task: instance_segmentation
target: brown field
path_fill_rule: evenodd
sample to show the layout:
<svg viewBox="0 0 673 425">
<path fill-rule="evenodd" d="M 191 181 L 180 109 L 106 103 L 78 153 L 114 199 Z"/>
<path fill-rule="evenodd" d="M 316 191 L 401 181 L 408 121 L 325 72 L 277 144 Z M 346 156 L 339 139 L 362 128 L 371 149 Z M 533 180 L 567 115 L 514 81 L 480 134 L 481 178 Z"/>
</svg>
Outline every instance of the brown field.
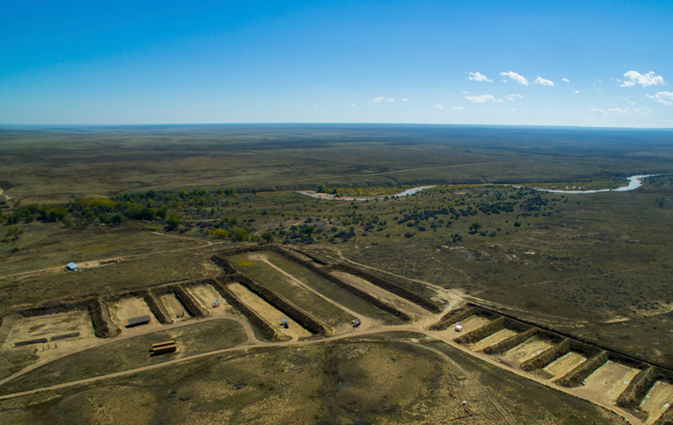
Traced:
<svg viewBox="0 0 673 425">
<path fill-rule="evenodd" d="M 548 365 L 542 370 L 549 374 L 550 379 L 562 377 L 575 368 L 586 361 L 587 359 L 581 355 L 577 353 L 573 352 L 569 352 Z"/>
<path fill-rule="evenodd" d="M 39 338 L 49 338 L 55 336 L 76 332 L 80 332 L 80 336 L 72 339 L 62 340 L 63 343 L 75 340 L 95 339 L 94 331 L 89 313 L 85 311 L 71 311 L 73 312 L 59 313 L 41 316 L 27 317 L 20 319 L 13 327 L 3 347 L 13 347 L 15 342 L 29 340 Z"/>
<path fill-rule="evenodd" d="M 489 336 L 473 344 L 470 348 L 476 351 L 480 351 L 492 345 L 514 336 L 518 334 L 516 332 L 509 329 L 502 329 Z"/>
<path fill-rule="evenodd" d="M 151 312 L 148 306 L 142 298 L 136 297 L 126 297 L 114 303 L 109 303 L 110 314 L 111 318 L 118 326 L 123 333 L 131 333 L 136 332 L 135 329 L 142 328 L 146 328 L 149 326 L 160 326 L 160 324 Z M 151 319 L 150 323 L 133 328 L 126 328 L 129 319 L 145 315 L 149 315 Z"/>
<path fill-rule="evenodd" d="M 673 386 L 669 383 L 661 381 L 657 381 L 640 404 L 640 408 L 649 414 L 645 423 L 649 425 L 655 422 L 673 403 Z"/>
<path fill-rule="evenodd" d="M 167 311 L 171 320 L 177 321 L 186 320 L 191 317 L 182 304 L 181 304 L 173 293 L 169 293 L 161 296 L 160 299 Z"/>
<path fill-rule="evenodd" d="M 429 315 L 428 311 L 413 303 L 397 295 L 383 289 L 373 284 L 366 280 L 348 273 L 335 271 L 332 274 L 344 281 L 366 292 L 375 297 L 388 303 L 409 314 L 418 320 Z"/>
<path fill-rule="evenodd" d="M 617 398 L 626 388 L 631 381 L 640 371 L 640 370 L 622 365 L 609 360 L 600 367 L 585 379 L 584 383 L 585 385 L 576 389 L 577 392 L 590 396 L 594 399 L 600 400 L 606 403 L 613 403 Z"/>
<path fill-rule="evenodd" d="M 485 325 L 490 322 L 489 320 L 477 315 L 473 315 L 461 321 L 456 323 L 450 327 L 445 331 L 453 339 L 457 338 L 462 335 Z M 460 324 L 463 328 L 461 332 L 455 332 L 455 326 Z"/>
<path fill-rule="evenodd" d="M 187 289 L 209 314 L 231 314 L 232 310 L 231 308 L 221 295 L 210 285 L 198 285 Z M 215 302 L 219 302 L 218 306 L 214 308 Z"/>
<path fill-rule="evenodd" d="M 516 364 L 520 364 L 538 355 L 552 347 L 552 345 L 548 341 L 537 336 L 533 336 L 521 344 L 511 349 L 505 353 L 503 357 L 516 363 Z"/>
<path fill-rule="evenodd" d="M 240 284 L 234 283 L 229 285 L 229 289 L 244 303 L 273 325 L 278 327 L 281 332 L 296 340 L 303 337 L 310 337 L 312 334 L 290 318 Z M 286 319 L 289 325 L 288 329 L 280 327 L 281 320 Z"/>
</svg>

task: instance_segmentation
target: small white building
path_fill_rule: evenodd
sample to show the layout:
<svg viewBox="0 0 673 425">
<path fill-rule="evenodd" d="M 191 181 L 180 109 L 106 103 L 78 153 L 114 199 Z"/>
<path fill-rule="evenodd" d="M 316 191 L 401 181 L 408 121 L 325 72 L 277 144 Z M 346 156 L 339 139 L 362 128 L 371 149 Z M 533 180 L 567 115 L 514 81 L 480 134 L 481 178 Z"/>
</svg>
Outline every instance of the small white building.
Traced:
<svg viewBox="0 0 673 425">
<path fill-rule="evenodd" d="M 73 271 L 77 270 L 78 266 L 73 262 L 71 262 L 66 265 L 66 270 L 69 271 Z"/>
<path fill-rule="evenodd" d="M 457 332 L 461 332 L 463 328 L 461 325 L 455 325 L 455 331 Z"/>
</svg>

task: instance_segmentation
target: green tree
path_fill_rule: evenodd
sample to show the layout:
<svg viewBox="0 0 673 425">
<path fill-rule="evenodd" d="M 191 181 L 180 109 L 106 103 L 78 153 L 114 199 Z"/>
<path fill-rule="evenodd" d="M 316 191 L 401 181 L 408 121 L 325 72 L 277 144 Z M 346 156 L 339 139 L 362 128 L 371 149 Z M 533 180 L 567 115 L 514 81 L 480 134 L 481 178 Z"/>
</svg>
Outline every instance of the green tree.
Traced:
<svg viewBox="0 0 673 425">
<path fill-rule="evenodd" d="M 6 242 L 13 242 L 17 241 L 20 237 L 25 231 L 25 230 L 17 227 L 11 226 L 10 226 L 3 240 Z"/>
<path fill-rule="evenodd" d="M 471 233 L 476 233 L 482 226 L 481 224 L 477 222 L 473 222 L 470 227 L 469 229 Z"/>
<path fill-rule="evenodd" d="M 246 228 L 240 228 L 235 231 L 233 237 L 238 241 L 244 241 L 248 240 L 248 232 Z"/>
<path fill-rule="evenodd" d="M 227 230 L 223 229 L 220 228 L 215 230 L 211 233 L 214 237 L 222 239 L 227 237 L 229 236 L 229 232 Z"/>
<path fill-rule="evenodd" d="M 170 214 L 170 215 L 167 220 L 167 224 L 170 230 L 177 228 L 181 223 L 182 225 L 182 219 L 175 213 Z"/>
<path fill-rule="evenodd" d="M 269 231 L 266 231 L 260 234 L 261 238 L 265 240 L 267 243 L 272 242 L 274 238 L 274 234 L 273 233 Z"/>
</svg>

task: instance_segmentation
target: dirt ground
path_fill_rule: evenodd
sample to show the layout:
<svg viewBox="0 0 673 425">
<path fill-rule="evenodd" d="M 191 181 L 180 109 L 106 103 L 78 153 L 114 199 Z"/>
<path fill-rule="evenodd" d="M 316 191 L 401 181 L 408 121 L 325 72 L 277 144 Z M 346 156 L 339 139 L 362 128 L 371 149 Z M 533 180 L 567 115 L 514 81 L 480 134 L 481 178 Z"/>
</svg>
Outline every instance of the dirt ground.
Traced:
<svg viewBox="0 0 673 425">
<path fill-rule="evenodd" d="M 407 300 L 381 288 L 373 284 L 366 280 L 350 274 L 348 273 L 335 271 L 331 273 L 335 276 L 352 285 L 370 294 L 371 295 L 388 303 L 413 316 L 417 320 L 420 318 L 430 315 L 430 313 L 416 304 L 412 303 Z"/>
<path fill-rule="evenodd" d="M 456 323 L 448 328 L 444 333 L 451 339 L 456 339 L 462 335 L 470 332 L 489 323 L 489 320 L 482 317 L 475 315 L 473 315 L 461 321 Z M 455 326 L 460 324 L 463 328 L 461 332 L 455 332 Z"/>
<path fill-rule="evenodd" d="M 202 285 L 188 288 L 188 290 L 201 305 L 210 314 L 231 314 L 233 310 L 219 293 L 210 285 Z M 218 306 L 214 308 L 215 302 L 219 302 Z"/>
<path fill-rule="evenodd" d="M 185 309 L 183 305 L 179 302 L 173 293 L 168 294 L 164 294 L 159 298 L 166 309 L 168 313 L 170 318 L 175 321 L 180 321 L 189 319 L 191 317 Z"/>
<path fill-rule="evenodd" d="M 470 348 L 476 351 L 480 351 L 488 347 L 518 334 L 516 332 L 509 329 L 501 329 L 501 330 L 473 344 Z"/>
<path fill-rule="evenodd" d="M 576 389 L 577 392 L 590 396 L 594 399 L 600 400 L 606 403 L 613 403 L 617 398 L 626 388 L 631 381 L 641 370 L 627 367 L 609 360 L 584 380 L 585 385 Z"/>
<path fill-rule="evenodd" d="M 160 326 L 160 324 L 153 315 L 148 306 L 142 298 L 136 297 L 126 297 L 128 298 L 123 298 L 117 302 L 109 304 L 109 308 L 111 317 L 114 322 L 117 323 L 123 334 L 124 333 L 133 333 L 137 329 L 145 329 L 149 326 Z M 151 319 L 150 323 L 130 328 L 126 328 L 129 319 L 136 317 L 143 316 L 146 315 L 150 315 Z"/>
<path fill-rule="evenodd" d="M 303 328 L 297 323 L 240 284 L 234 283 L 229 285 L 229 289 L 244 303 L 259 314 L 273 325 L 277 325 L 280 331 L 296 340 L 302 337 L 307 337 L 312 336 L 310 332 Z M 280 325 L 282 319 L 286 319 L 289 325 L 288 329 L 281 328 Z"/>
<path fill-rule="evenodd" d="M 73 311 L 64 313 L 22 318 L 14 325 L 6 341 L 2 346 L 2 352 L 9 352 L 16 349 L 13 344 L 16 342 L 40 338 L 47 338 L 72 333 L 79 332 L 80 336 L 28 346 L 32 350 L 38 350 L 33 353 L 41 360 L 51 357 L 59 357 L 70 351 L 82 348 L 96 343 L 96 338 L 89 313 L 85 311 Z"/>
<path fill-rule="evenodd" d="M 673 385 L 662 381 L 657 381 L 640 404 L 640 408 L 649 414 L 645 423 L 648 425 L 654 423 L 673 403 Z"/>
<path fill-rule="evenodd" d="M 548 341 L 537 336 L 533 336 L 521 344 L 507 351 L 502 357 L 519 365 L 528 360 L 538 355 L 552 347 L 552 345 Z"/>
<path fill-rule="evenodd" d="M 574 352 L 570 352 L 565 355 L 559 358 L 542 369 L 549 375 L 549 379 L 558 378 L 563 376 L 587 360 L 584 356 Z"/>
</svg>

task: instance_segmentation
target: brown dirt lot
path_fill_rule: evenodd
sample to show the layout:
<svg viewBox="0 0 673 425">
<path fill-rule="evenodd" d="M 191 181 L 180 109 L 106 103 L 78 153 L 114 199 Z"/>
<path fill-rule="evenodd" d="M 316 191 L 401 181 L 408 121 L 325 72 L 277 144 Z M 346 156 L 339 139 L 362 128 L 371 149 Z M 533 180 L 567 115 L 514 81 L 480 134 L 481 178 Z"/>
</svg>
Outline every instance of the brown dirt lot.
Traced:
<svg viewBox="0 0 673 425">
<path fill-rule="evenodd" d="M 489 323 L 489 320 L 482 317 L 475 315 L 473 315 L 461 321 L 456 323 L 443 332 L 451 339 L 457 338 L 462 335 L 470 332 Z M 455 326 L 460 324 L 463 328 L 461 332 L 455 332 Z"/>
<path fill-rule="evenodd" d="M 613 403 L 617 398 L 626 388 L 631 381 L 641 370 L 627 367 L 609 360 L 584 380 L 585 385 L 576 389 L 577 392 L 590 396 L 595 399 L 608 403 Z"/>
<path fill-rule="evenodd" d="M 80 336 L 74 339 L 81 340 L 94 339 L 95 335 L 90 316 L 88 312 L 84 311 L 74 311 L 70 312 L 22 318 L 14 325 L 3 347 L 14 347 L 14 343 L 16 342 L 40 338 L 49 338 L 55 336 L 76 332 L 80 332 Z M 62 340 L 63 342 L 72 340 Z"/>
<path fill-rule="evenodd" d="M 170 319 L 177 321 L 186 320 L 191 317 L 185 309 L 183 305 L 179 302 L 173 293 L 161 295 L 160 299 L 162 303 L 166 309 L 169 315 Z"/>
<path fill-rule="evenodd" d="M 548 374 L 549 379 L 562 377 L 575 368 L 586 361 L 587 359 L 579 354 L 574 352 L 569 352 L 548 365 L 542 370 Z"/>
<path fill-rule="evenodd" d="M 509 360 L 519 365 L 528 360 L 538 355 L 552 347 L 552 345 L 547 340 L 534 336 L 527 340 L 523 343 L 511 349 L 504 354 L 504 359 Z"/>
<path fill-rule="evenodd" d="M 76 350 L 93 345 L 97 342 L 89 313 L 85 311 L 74 311 L 64 313 L 22 318 L 14 325 L 7 339 L 1 348 L 1 356 L 12 356 L 17 352 L 31 352 L 41 361 L 49 360 L 50 358 L 59 357 Z M 56 341 L 31 345 L 26 347 L 14 347 L 15 342 L 41 338 L 48 338 L 75 332 L 80 332 L 79 336 Z"/>
<path fill-rule="evenodd" d="M 297 323 L 240 284 L 234 283 L 229 285 L 229 289 L 244 303 L 272 324 L 272 325 L 277 326 L 280 331 L 296 340 L 302 337 L 308 337 L 312 335 L 310 332 L 303 328 Z M 289 325 L 289 329 L 281 328 L 279 325 L 283 319 L 287 320 Z"/>
<path fill-rule="evenodd" d="M 148 306 L 142 298 L 136 297 L 127 297 L 115 302 L 109 304 L 110 314 L 113 321 L 116 322 L 123 333 L 133 333 L 135 329 L 141 328 L 145 329 L 149 326 L 160 326 L 160 324 L 151 312 Z M 142 325 L 134 328 L 126 328 L 129 319 L 132 318 L 145 315 L 150 315 L 151 319 L 150 323 L 146 325 Z"/>
<path fill-rule="evenodd" d="M 649 414 L 645 423 L 649 425 L 655 422 L 668 408 L 673 402 L 673 385 L 662 381 L 657 381 L 640 404 L 640 408 Z"/>
<path fill-rule="evenodd" d="M 501 330 L 473 344 L 470 348 L 476 351 L 480 351 L 492 345 L 514 336 L 518 334 L 516 332 L 509 329 L 501 329 Z"/>
<path fill-rule="evenodd" d="M 333 275 L 381 300 L 382 300 L 413 316 L 416 320 L 428 316 L 430 313 L 419 306 L 407 300 L 379 287 L 362 278 L 344 272 L 334 271 Z"/>
<path fill-rule="evenodd" d="M 188 288 L 188 290 L 201 305 L 210 314 L 232 314 L 233 310 L 219 293 L 210 285 L 201 285 Z M 213 307 L 216 301 L 220 303 L 217 307 Z"/>
</svg>

